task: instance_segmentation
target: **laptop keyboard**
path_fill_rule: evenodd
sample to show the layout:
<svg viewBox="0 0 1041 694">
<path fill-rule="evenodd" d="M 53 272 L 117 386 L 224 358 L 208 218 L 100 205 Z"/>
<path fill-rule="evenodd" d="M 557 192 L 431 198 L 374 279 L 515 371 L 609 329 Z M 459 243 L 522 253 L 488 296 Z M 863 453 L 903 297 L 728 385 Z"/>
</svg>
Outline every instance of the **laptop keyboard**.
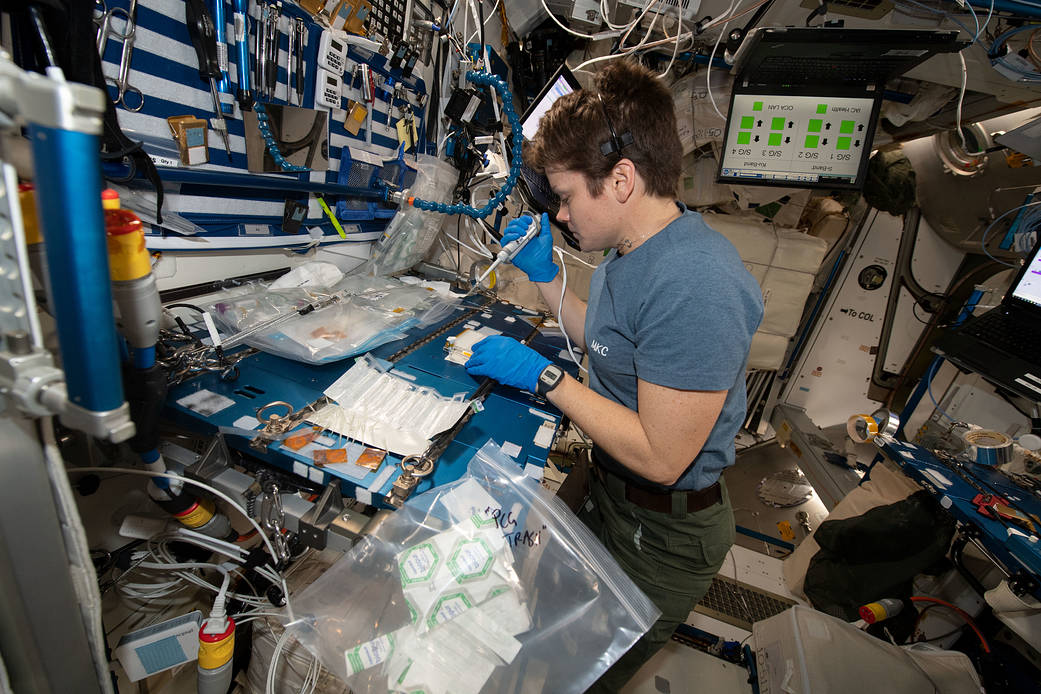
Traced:
<svg viewBox="0 0 1041 694">
<path fill-rule="evenodd" d="M 865 84 L 882 81 L 891 71 L 891 65 L 877 60 L 852 61 L 846 60 L 836 60 L 824 57 L 792 56 L 766 57 L 749 75 L 757 83 L 802 84 L 812 83 L 817 84 L 833 83 L 842 84 Z"/>
<path fill-rule="evenodd" d="M 1027 361 L 1036 361 L 1038 353 L 1038 346 L 1041 342 L 1041 325 L 1027 321 L 1015 319 L 1005 311 L 996 309 L 989 312 L 968 324 L 964 329 L 964 333 L 980 338 L 1009 353 L 1022 358 Z"/>
</svg>

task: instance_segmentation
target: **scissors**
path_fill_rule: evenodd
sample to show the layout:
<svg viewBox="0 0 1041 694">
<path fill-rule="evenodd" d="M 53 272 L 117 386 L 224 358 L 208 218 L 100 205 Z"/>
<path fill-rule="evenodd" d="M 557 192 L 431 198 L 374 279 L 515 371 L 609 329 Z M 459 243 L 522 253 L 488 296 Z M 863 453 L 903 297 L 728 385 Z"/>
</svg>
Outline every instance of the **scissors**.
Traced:
<svg viewBox="0 0 1041 694">
<path fill-rule="evenodd" d="M 143 92 L 129 83 L 129 73 L 136 33 L 136 23 L 135 18 L 137 0 L 131 0 L 129 9 L 118 8 L 108 9 L 104 0 L 96 0 L 94 22 L 97 27 L 96 43 L 99 54 L 103 59 L 109 37 L 122 42 L 122 47 L 117 79 L 106 78 L 106 81 L 114 84 L 117 89 L 117 96 L 112 102 L 121 105 L 128 110 L 134 112 L 140 111 L 144 102 Z M 117 29 L 112 19 L 120 16 L 124 21 L 122 30 Z M 136 102 L 135 106 L 128 105 L 127 94 L 136 95 L 129 100 L 131 103 Z"/>
</svg>

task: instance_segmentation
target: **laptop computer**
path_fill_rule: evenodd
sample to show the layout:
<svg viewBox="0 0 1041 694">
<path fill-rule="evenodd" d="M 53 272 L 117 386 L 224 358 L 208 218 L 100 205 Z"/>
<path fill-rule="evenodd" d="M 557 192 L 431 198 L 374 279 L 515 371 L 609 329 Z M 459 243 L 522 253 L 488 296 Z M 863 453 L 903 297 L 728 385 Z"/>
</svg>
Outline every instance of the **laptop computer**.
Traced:
<svg viewBox="0 0 1041 694">
<path fill-rule="evenodd" d="M 537 132 L 540 120 L 560 97 L 581 89 L 581 85 L 566 65 L 562 64 L 520 117 L 521 124 L 525 143 L 531 142 Z M 520 180 L 522 185 L 518 187 L 528 207 L 539 213 L 546 212 L 554 219 L 559 208 L 559 198 L 552 190 L 546 176 L 522 162 L 520 170 Z M 564 227 L 563 236 L 567 244 L 577 250 L 578 246 L 576 238 Z"/>
<path fill-rule="evenodd" d="M 1036 402 L 1041 402 L 1041 236 L 1027 261 L 1019 271 L 1000 305 L 941 335 L 932 349 L 959 367 L 975 372 L 997 386 Z"/>
<path fill-rule="evenodd" d="M 746 37 L 734 57 L 734 80 L 718 175 L 720 183 L 856 189 L 863 187 L 885 83 L 938 53 L 962 50 L 969 42 L 957 40 L 957 32 L 910 30 L 815 28 L 756 28 Z"/>
</svg>

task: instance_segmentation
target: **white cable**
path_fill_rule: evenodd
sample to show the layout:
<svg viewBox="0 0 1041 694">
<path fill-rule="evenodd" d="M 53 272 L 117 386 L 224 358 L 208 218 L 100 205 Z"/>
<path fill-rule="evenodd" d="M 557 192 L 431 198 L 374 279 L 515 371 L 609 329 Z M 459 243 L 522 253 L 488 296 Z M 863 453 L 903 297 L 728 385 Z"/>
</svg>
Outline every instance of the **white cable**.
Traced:
<svg viewBox="0 0 1041 694">
<path fill-rule="evenodd" d="M 978 29 L 976 36 L 973 39 L 973 43 L 975 43 L 979 37 L 982 32 L 985 32 L 993 15 L 995 4 L 995 0 L 991 0 L 987 16 L 981 29 Z"/>
<path fill-rule="evenodd" d="M 214 487 L 194 479 L 172 473 L 156 473 L 129 468 L 117 467 L 99 467 L 84 467 L 66 468 L 67 472 L 86 473 L 90 472 L 102 474 L 114 472 L 151 477 L 161 477 L 183 481 L 206 490 L 220 498 L 237 510 L 256 529 L 276 564 L 279 558 L 271 542 L 259 524 L 248 514 L 244 508 L 230 497 Z M 283 577 L 279 572 L 278 576 L 286 603 L 286 610 L 290 620 L 294 619 L 291 607 L 288 588 Z"/>
<path fill-rule="evenodd" d="M 723 24 L 709 57 L 706 69 L 706 87 L 709 98 L 713 108 L 717 114 L 721 119 L 726 120 L 726 118 L 720 111 L 715 101 L 710 82 L 710 78 L 712 63 L 720 41 L 722 37 L 726 32 L 726 28 L 729 21 L 729 17 Z M 732 0 L 726 14 L 730 17 L 736 9 L 736 4 L 739 4 L 738 0 Z"/>
<path fill-rule="evenodd" d="M 958 51 L 958 55 L 961 66 L 961 86 L 956 109 L 956 121 L 955 126 L 963 149 L 968 156 L 975 156 L 985 154 L 985 151 L 969 152 L 965 136 L 962 125 L 962 110 L 964 97 L 966 92 L 967 78 L 967 66 L 962 51 Z"/>
<path fill-rule="evenodd" d="M 608 17 L 609 9 L 606 0 L 600 0 L 600 11 L 602 19 L 609 29 L 614 30 L 624 30 L 631 26 L 632 22 L 626 26 L 626 24 L 616 25 L 610 21 Z"/>
<path fill-rule="evenodd" d="M 467 244 L 461 241 L 461 239 L 457 236 L 452 236 L 446 233 L 447 236 L 461 246 L 479 257 L 488 257 L 487 254 L 477 250 L 471 247 Z"/>
<path fill-rule="evenodd" d="M 485 27 L 494 16 L 502 0 L 497 0 L 490 13 L 486 17 L 484 23 Z M 480 32 L 480 27 L 477 28 L 466 42 L 468 44 L 474 40 L 474 38 L 478 36 Z M 489 69 L 489 67 L 486 63 L 486 69 Z M 479 3 L 483 0 L 478 0 Z"/>
<path fill-rule="evenodd" d="M 555 246 L 553 248 L 557 253 L 560 260 L 563 274 L 562 279 L 562 289 L 558 309 L 557 316 L 561 331 L 565 337 L 569 355 L 582 372 L 588 373 L 587 369 L 583 367 L 573 351 L 572 345 L 565 326 L 562 309 L 563 307 L 564 296 L 567 290 L 567 269 L 564 260 L 562 250 Z"/>
<path fill-rule="evenodd" d="M 282 634 L 277 641 L 273 650 L 267 673 L 266 688 L 265 687 L 266 694 L 275 694 L 274 685 L 277 668 L 277 663 L 285 647 L 288 643 L 291 633 L 288 629 L 284 629 Z"/>
<path fill-rule="evenodd" d="M 554 247 L 554 249 L 570 257 L 581 264 L 587 267 L 594 269 L 598 266 L 590 263 L 580 257 L 562 248 Z"/>
<path fill-rule="evenodd" d="M 484 2 L 481 0 L 467 0 L 467 8 L 469 11 L 468 17 L 473 20 L 475 28 L 475 32 L 479 33 L 482 25 L 481 24 L 478 10 L 476 3 Z M 463 35 L 465 36 L 467 23 L 464 27 Z"/>
<path fill-rule="evenodd" d="M 662 79 L 667 76 L 671 70 L 678 52 L 678 49 L 682 32 L 682 3 L 677 2 L 676 6 L 677 12 L 677 16 L 676 39 L 672 55 L 668 64 L 664 72 L 657 76 Z M 663 25 L 663 33 L 665 30 L 664 23 Z"/>
<path fill-rule="evenodd" d="M 628 53 L 614 53 L 603 56 L 589 59 L 581 63 L 574 68 L 571 68 L 572 72 L 576 72 L 585 71 L 582 69 L 594 63 L 623 57 L 630 54 Z"/>
<path fill-rule="evenodd" d="M 979 19 L 971 5 L 971 1 L 966 0 L 963 6 L 967 8 L 971 14 L 974 20 L 976 28 L 976 33 L 973 39 L 973 43 L 978 37 L 982 30 L 980 24 Z"/>
<path fill-rule="evenodd" d="M 200 562 L 184 565 L 175 561 L 166 548 L 166 544 L 174 537 L 158 539 L 150 552 L 157 562 L 140 562 L 131 569 L 146 568 L 158 570 L 172 570 L 178 578 L 174 583 L 186 582 L 219 594 L 220 589 L 194 573 L 177 570 L 179 566 L 183 568 L 209 569 L 224 573 L 235 573 L 241 575 L 240 570 L 227 563 L 222 565 Z M 271 604 L 265 599 L 255 595 L 232 592 L 226 594 L 245 603 L 265 607 Z M 169 591 L 170 583 L 162 584 L 137 584 L 117 583 L 117 587 L 125 586 L 135 591 L 162 586 L 166 593 L 178 592 L 183 586 Z M 263 577 L 275 584 L 278 578 L 269 573 Z M 184 538 L 178 538 L 177 541 L 184 542 Z M 128 571 L 121 575 L 127 575 Z M 143 596 L 139 592 L 138 597 Z"/>
<path fill-rule="evenodd" d="M 248 550 L 233 543 L 211 537 L 187 528 L 178 528 L 174 533 L 203 548 L 209 549 L 213 552 L 237 561 L 242 561 L 242 555 L 247 554 Z"/>
<path fill-rule="evenodd" d="M 622 35 L 619 42 L 619 49 L 625 53 L 629 53 L 644 46 L 649 38 L 654 29 L 661 14 L 656 11 L 650 25 L 639 43 L 635 46 L 631 48 L 626 48 L 625 44 L 630 34 L 637 24 L 649 10 L 658 4 L 661 0 L 651 0 L 645 7 L 643 11 L 634 23 Z"/>
<path fill-rule="evenodd" d="M 479 249 L 483 250 L 486 258 L 490 259 L 494 259 L 495 255 L 485 246 L 485 244 L 476 237 L 473 225 L 479 223 L 471 218 L 467 217 L 463 219 L 466 221 L 465 227 L 466 225 L 467 234 L 471 242 Z"/>
<path fill-rule="evenodd" d="M 208 563 L 194 562 L 188 562 L 168 564 L 157 562 L 143 562 L 138 566 L 145 569 L 153 569 L 166 570 L 207 568 L 215 570 L 221 573 L 223 577 L 222 585 L 218 590 L 210 617 L 224 617 L 226 596 L 230 585 L 231 572 L 226 566 Z"/>
</svg>

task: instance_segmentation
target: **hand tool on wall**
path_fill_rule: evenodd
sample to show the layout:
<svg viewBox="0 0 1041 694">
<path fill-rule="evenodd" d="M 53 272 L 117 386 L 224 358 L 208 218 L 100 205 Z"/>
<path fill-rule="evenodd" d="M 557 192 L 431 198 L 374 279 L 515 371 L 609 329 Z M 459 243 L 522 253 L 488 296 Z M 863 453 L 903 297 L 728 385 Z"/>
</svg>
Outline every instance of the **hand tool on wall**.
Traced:
<svg viewBox="0 0 1041 694">
<path fill-rule="evenodd" d="M 266 25 L 265 18 L 267 13 L 267 9 L 266 5 L 258 4 L 258 11 L 259 19 L 254 22 L 254 67 L 254 87 L 257 94 L 264 95 L 263 65 L 264 29 Z"/>
<path fill-rule="evenodd" d="M 209 83 L 214 105 L 216 124 L 214 128 L 221 135 L 229 160 L 231 159 L 231 149 L 225 120 L 217 87 L 217 81 L 220 77 L 220 70 L 217 58 L 216 35 L 215 28 L 202 0 L 186 0 L 186 23 L 192 43 L 197 55 L 200 78 Z"/>
<path fill-rule="evenodd" d="M 232 0 L 233 16 L 237 54 L 238 87 L 236 97 L 242 110 L 247 111 L 251 110 L 253 105 L 253 97 L 250 77 L 249 34 L 247 26 L 248 18 L 248 0 Z"/>
<path fill-rule="evenodd" d="M 297 50 L 295 58 L 295 63 L 293 88 L 295 89 L 297 101 L 297 105 L 303 105 L 304 89 L 304 60 L 303 55 L 306 30 L 304 20 L 297 18 L 293 22 L 292 31 L 296 37 L 296 46 Z"/>
<path fill-rule="evenodd" d="M 287 77 L 286 88 L 286 102 L 292 105 L 292 71 L 294 59 L 295 41 L 296 35 L 294 29 L 294 20 L 290 18 L 287 32 L 288 38 L 288 47 L 285 64 L 285 68 Z"/>
<path fill-rule="evenodd" d="M 275 98 L 278 79 L 278 59 L 280 33 L 279 26 L 282 3 L 279 1 L 269 6 L 267 18 L 266 46 L 264 72 L 265 82 L 265 92 L 269 98 Z"/>
<path fill-rule="evenodd" d="M 231 95 L 229 70 L 228 49 L 226 30 L 226 15 L 225 0 L 213 0 L 213 18 L 215 30 L 215 40 L 216 56 L 220 75 L 216 82 L 219 93 Z M 220 109 L 225 115 L 232 115 L 234 110 L 232 102 L 221 100 Z"/>
</svg>

